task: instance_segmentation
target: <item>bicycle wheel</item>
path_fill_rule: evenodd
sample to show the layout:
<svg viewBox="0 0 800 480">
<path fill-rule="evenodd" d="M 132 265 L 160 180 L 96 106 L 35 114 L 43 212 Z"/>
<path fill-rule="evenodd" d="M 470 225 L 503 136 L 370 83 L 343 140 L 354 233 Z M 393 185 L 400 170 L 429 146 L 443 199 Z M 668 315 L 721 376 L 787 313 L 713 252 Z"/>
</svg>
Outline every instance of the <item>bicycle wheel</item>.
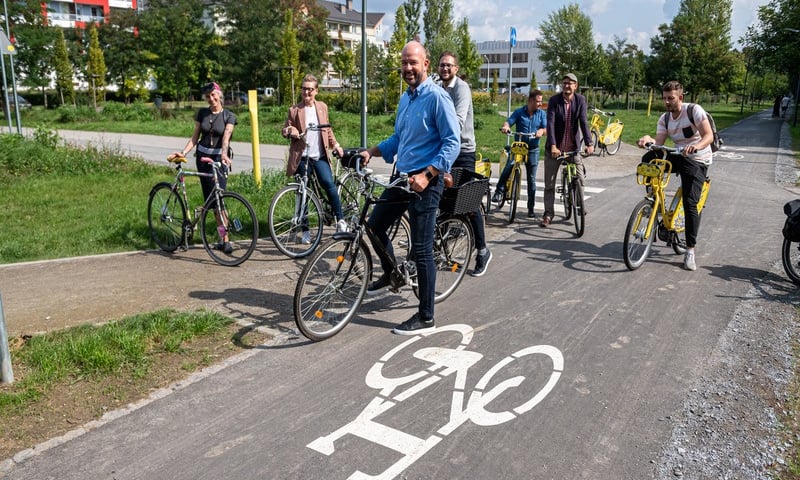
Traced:
<svg viewBox="0 0 800 480">
<path fill-rule="evenodd" d="M 301 258 L 310 255 L 321 241 L 323 226 L 323 212 L 320 200 L 307 189 L 305 206 L 302 205 L 302 195 L 300 185 L 295 184 L 284 187 L 274 196 L 269 209 L 268 222 L 270 237 L 280 252 L 291 258 Z"/>
<path fill-rule="evenodd" d="M 600 145 L 599 140 L 599 136 L 598 131 L 592 129 L 590 133 L 591 137 L 591 144 L 594 148 L 597 151 Z"/>
<path fill-rule="evenodd" d="M 583 195 L 583 188 L 580 184 L 577 178 L 573 180 L 573 185 L 570 191 L 574 226 L 576 231 L 577 237 L 581 237 L 584 233 L 585 223 L 584 200 Z"/>
<path fill-rule="evenodd" d="M 643 199 L 637 204 L 632 213 L 627 224 L 623 244 L 623 255 L 626 266 L 630 270 L 634 270 L 640 267 L 646 259 L 652 246 L 653 240 L 656 234 L 657 222 L 655 217 L 657 213 L 653 200 Z M 646 231 L 648 223 L 653 216 L 653 228 L 648 236 Z"/>
<path fill-rule="evenodd" d="M 470 263 L 474 246 L 473 233 L 469 222 L 465 216 L 454 216 L 438 221 L 434 233 L 433 255 L 436 272 L 435 303 L 439 303 L 449 297 L 455 290 L 462 280 Z M 412 288 L 415 295 L 419 298 L 418 285 L 414 284 Z"/>
<path fill-rule="evenodd" d="M 411 244 L 410 225 L 407 212 L 406 212 L 392 225 L 388 232 L 387 232 L 392 246 L 396 261 L 399 264 L 407 259 L 411 248 Z"/>
<path fill-rule="evenodd" d="M 800 285 L 800 244 L 784 238 L 782 249 L 782 261 L 784 269 L 787 275 L 793 283 Z"/>
<path fill-rule="evenodd" d="M 621 136 L 620 134 L 616 141 L 612 144 L 608 145 L 606 145 L 605 149 L 608 154 L 608 155 L 612 155 L 616 154 L 619 150 L 621 145 Z"/>
<path fill-rule="evenodd" d="M 346 326 L 355 314 L 364 298 L 372 270 L 371 257 L 369 251 L 363 241 L 357 244 L 351 239 L 331 239 L 321 246 L 305 265 L 299 277 L 294 296 L 294 318 L 297 326 L 304 336 L 315 341 L 320 341 L 334 336 Z"/>
<path fill-rule="evenodd" d="M 151 238 L 160 249 L 167 252 L 174 252 L 177 248 L 185 243 L 186 235 L 186 227 L 191 228 L 191 224 L 188 219 L 188 213 L 187 208 L 180 194 L 175 190 L 171 184 L 165 182 L 155 185 L 150 191 L 148 203 L 148 224 Z"/>
<path fill-rule="evenodd" d="M 256 248 L 258 236 L 258 221 L 254 209 L 247 200 L 238 193 L 227 191 L 220 193 L 220 208 L 211 207 L 203 210 L 201 221 L 201 237 L 205 248 L 211 258 L 220 265 L 229 266 L 236 266 L 247 260 Z M 227 253 L 222 243 L 225 235 L 227 235 L 231 250 Z"/>
<path fill-rule="evenodd" d="M 563 166 L 561 172 L 561 189 L 562 195 L 561 195 L 564 212 L 564 216 L 565 220 L 569 220 L 571 218 L 572 210 L 572 206 L 571 197 L 569 189 L 570 185 L 567 172 L 567 166 Z"/>
<path fill-rule="evenodd" d="M 521 180 L 521 172 L 516 166 L 512 173 L 511 181 L 510 202 L 509 200 L 510 206 L 508 216 L 508 222 L 513 223 L 515 219 L 516 211 L 519 198 L 520 194 Z"/>
<path fill-rule="evenodd" d="M 352 227 L 358 220 L 359 215 L 364 202 L 364 198 L 361 194 L 362 186 L 360 177 L 355 173 L 349 171 L 337 180 L 337 189 L 340 199 L 344 218 Z"/>
<path fill-rule="evenodd" d="M 487 216 L 491 213 L 492 205 L 491 199 L 492 195 L 491 188 L 490 184 L 487 184 L 487 187 L 483 202 L 482 203 L 482 207 L 484 218 L 485 219 L 489 217 Z"/>
</svg>

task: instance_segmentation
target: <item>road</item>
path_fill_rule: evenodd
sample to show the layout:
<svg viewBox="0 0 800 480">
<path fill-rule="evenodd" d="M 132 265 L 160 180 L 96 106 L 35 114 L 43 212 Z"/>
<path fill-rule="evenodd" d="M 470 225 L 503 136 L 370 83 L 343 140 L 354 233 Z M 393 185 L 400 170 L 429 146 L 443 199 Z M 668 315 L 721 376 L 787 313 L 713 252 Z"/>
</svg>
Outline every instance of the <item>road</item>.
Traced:
<svg viewBox="0 0 800 480">
<path fill-rule="evenodd" d="M 590 198 L 586 235 L 576 239 L 571 224 L 558 220 L 546 230 L 527 220 L 505 229 L 500 219 L 491 221 L 493 258 L 486 277 L 468 278 L 451 298 L 436 307 L 437 331 L 429 336 L 405 338 L 388 333 L 391 327 L 412 315 L 415 301 L 410 292 L 367 300 L 355 321 L 334 338 L 314 345 L 294 334 L 290 306 L 298 263 L 277 275 L 271 267 L 291 263 L 272 257 L 247 262 L 223 283 L 223 291 L 199 283 L 187 292 L 190 297 L 223 304 L 232 315 L 268 324 L 282 332 L 273 342 L 242 355 L 239 361 L 161 394 L 149 402 L 68 441 L 59 441 L 38 455 L 31 451 L 6 473 L 7 478 L 225 479 L 396 478 L 613 479 L 675 478 L 663 471 L 688 396 L 715 380 L 711 374 L 722 368 L 751 373 L 756 365 L 725 365 L 721 352 L 731 338 L 759 335 L 740 326 L 741 312 L 758 303 L 782 312 L 790 311 L 797 292 L 780 271 L 782 204 L 797 195 L 775 180 L 787 152 L 780 149 L 781 122 L 765 112 L 725 130 L 726 148 L 711 168 L 712 192 L 703 215 L 695 273 L 682 270 L 682 259 L 660 242 L 643 268 L 630 273 L 621 259 L 622 235 L 630 212 L 643 193 L 632 175 L 589 176 L 588 183 L 599 190 Z M 207 271 L 209 261 L 194 251 L 189 258 L 169 258 L 168 265 L 199 264 Z M 753 478 L 759 459 L 727 473 L 732 478 Z M 681 465 L 684 478 L 707 478 L 700 463 Z M 780 388 L 760 377 L 761 389 Z M 147 288 L 147 271 L 142 271 L 141 288 Z"/>
</svg>

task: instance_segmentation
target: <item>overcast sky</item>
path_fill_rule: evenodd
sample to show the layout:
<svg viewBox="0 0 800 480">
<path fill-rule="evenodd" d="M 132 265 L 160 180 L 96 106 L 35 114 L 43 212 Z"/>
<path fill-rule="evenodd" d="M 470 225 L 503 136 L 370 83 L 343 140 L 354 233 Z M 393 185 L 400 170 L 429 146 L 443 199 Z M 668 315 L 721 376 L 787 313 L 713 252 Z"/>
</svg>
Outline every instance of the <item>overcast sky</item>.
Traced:
<svg viewBox="0 0 800 480">
<path fill-rule="evenodd" d="M 670 23 L 677 12 L 680 0 L 585 0 L 534 2 L 530 0 L 454 0 L 454 19 L 468 18 L 472 39 L 477 42 L 492 40 L 508 40 L 511 26 L 515 27 L 518 41 L 535 40 L 540 37 L 539 26 L 551 13 L 568 4 L 577 3 L 581 9 L 592 21 L 595 42 L 605 46 L 613 41 L 615 36 L 635 44 L 648 54 L 650 38 L 658 33 L 658 25 Z M 747 27 L 757 20 L 757 7 L 768 3 L 768 0 L 733 0 L 731 40 L 735 47 L 739 47 L 739 38 L 745 34 Z M 389 40 L 394 29 L 394 13 L 403 0 L 354 0 L 353 9 L 362 11 L 364 1 L 368 12 L 384 12 L 384 40 Z M 346 0 L 331 0 L 344 3 Z"/>
</svg>

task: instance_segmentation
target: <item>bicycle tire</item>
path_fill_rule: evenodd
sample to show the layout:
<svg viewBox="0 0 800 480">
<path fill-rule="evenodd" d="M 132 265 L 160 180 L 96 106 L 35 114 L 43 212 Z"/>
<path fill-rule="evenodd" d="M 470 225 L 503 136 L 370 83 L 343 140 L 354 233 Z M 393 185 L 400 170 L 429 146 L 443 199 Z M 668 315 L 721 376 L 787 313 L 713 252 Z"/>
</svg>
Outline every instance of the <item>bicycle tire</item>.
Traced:
<svg viewBox="0 0 800 480">
<path fill-rule="evenodd" d="M 438 303 L 449 297 L 456 289 L 463 279 L 471 260 L 474 247 L 474 236 L 469 222 L 466 216 L 459 215 L 438 220 L 435 228 L 433 252 L 436 273 L 434 302 Z M 419 298 L 418 284 L 413 284 L 412 289 L 415 295 Z"/>
<path fill-rule="evenodd" d="M 649 254 L 655 236 L 658 223 L 657 218 L 653 218 L 653 228 L 649 236 L 645 234 L 650 217 L 657 216 L 657 210 L 653 200 L 647 199 L 643 199 L 636 206 L 632 212 L 626 227 L 623 245 L 623 255 L 624 261 L 628 269 L 632 271 L 639 268 L 644 262 Z"/>
<path fill-rule="evenodd" d="M 391 244 L 396 261 L 399 265 L 408 258 L 411 248 L 411 243 L 410 224 L 407 211 L 390 227 L 387 233 Z"/>
<path fill-rule="evenodd" d="M 359 215 L 365 199 L 361 193 L 361 179 L 355 172 L 349 171 L 337 180 L 337 192 L 340 198 L 342 208 L 343 216 L 350 226 L 354 226 L 358 221 Z"/>
<path fill-rule="evenodd" d="M 191 229 L 191 224 L 188 218 L 188 210 L 183 199 L 171 183 L 162 182 L 155 185 L 149 193 L 148 206 L 148 223 L 151 239 L 162 251 L 173 252 L 180 246 L 185 244 L 187 232 L 187 226 Z"/>
<path fill-rule="evenodd" d="M 350 322 L 364 299 L 372 271 L 371 256 L 363 240 L 356 245 L 351 237 L 342 239 L 332 239 L 324 243 L 307 262 L 299 276 L 294 295 L 294 317 L 296 325 L 302 334 L 313 341 L 325 340 L 337 334 Z"/>
<path fill-rule="evenodd" d="M 583 187 L 576 177 L 573 181 L 573 186 L 571 189 L 572 198 L 571 203 L 572 203 L 573 221 L 576 231 L 577 237 L 581 237 L 584 233 L 585 225 L 585 216 L 583 192 Z"/>
<path fill-rule="evenodd" d="M 321 202 L 311 190 L 307 188 L 306 207 L 304 215 L 300 207 L 301 198 L 300 185 L 295 184 L 286 186 L 275 195 L 269 207 L 268 224 L 271 239 L 280 252 L 290 258 L 302 258 L 311 254 L 321 242 L 324 217 Z M 309 236 L 309 244 L 302 243 L 303 225 L 308 228 Z"/>
<path fill-rule="evenodd" d="M 564 216 L 565 220 L 570 220 L 572 212 L 572 208 L 570 188 L 570 184 L 568 181 L 567 167 L 566 165 L 561 168 L 561 178 L 562 204 L 564 211 Z"/>
<path fill-rule="evenodd" d="M 784 270 L 791 281 L 800 287 L 800 243 L 789 240 L 784 238 L 782 249 L 782 262 Z"/>
<path fill-rule="evenodd" d="M 520 195 L 521 179 L 521 171 L 519 171 L 517 167 L 515 167 L 511 182 L 510 201 L 510 206 L 508 216 L 508 224 L 513 223 L 515 219 L 517 207 Z"/>
<path fill-rule="evenodd" d="M 252 254 L 256 247 L 258 238 L 258 221 L 253 207 L 244 197 L 235 192 L 225 191 L 220 194 L 221 207 L 208 208 L 203 210 L 200 226 L 202 240 L 204 247 L 211 258 L 220 265 L 227 266 L 236 266 L 246 261 Z M 230 253 L 226 253 L 214 243 L 211 239 L 223 240 L 220 228 L 224 229 L 224 233 L 228 235 L 228 241 L 232 249 Z"/>
<path fill-rule="evenodd" d="M 605 146 L 605 150 L 608 155 L 615 155 L 619 150 L 621 146 L 621 133 L 614 143 Z"/>
<path fill-rule="evenodd" d="M 599 135 L 598 131 L 594 130 L 593 129 L 590 133 L 591 137 L 591 144 L 595 150 L 598 150 L 600 146 Z"/>
</svg>

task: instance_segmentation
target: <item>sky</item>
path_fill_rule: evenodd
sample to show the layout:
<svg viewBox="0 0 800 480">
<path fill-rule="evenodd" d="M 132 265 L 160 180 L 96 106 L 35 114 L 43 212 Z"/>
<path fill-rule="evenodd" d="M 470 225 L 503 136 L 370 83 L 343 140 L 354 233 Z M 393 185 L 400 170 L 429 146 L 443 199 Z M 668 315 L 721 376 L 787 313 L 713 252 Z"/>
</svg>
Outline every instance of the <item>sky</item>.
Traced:
<svg viewBox="0 0 800 480">
<path fill-rule="evenodd" d="M 613 42 L 615 36 L 637 45 L 646 53 L 650 53 L 650 38 L 658 33 L 658 25 L 670 23 L 678 10 L 681 0 L 552 0 L 544 2 L 533 2 L 529 0 L 454 0 L 454 20 L 468 17 L 471 37 L 475 41 L 508 40 L 511 26 L 516 29 L 518 41 L 535 40 L 540 37 L 539 25 L 547 20 L 548 16 L 564 6 L 577 3 L 583 12 L 592 20 L 595 43 L 605 46 Z M 748 26 L 757 21 L 757 7 L 767 4 L 769 0 L 733 0 L 731 39 L 734 47 L 740 47 L 739 38 L 745 34 Z M 353 0 L 353 8 L 361 12 L 364 1 L 368 12 L 384 12 L 384 40 L 389 40 L 394 29 L 394 14 L 402 0 Z M 343 3 L 346 0 L 331 0 Z"/>
</svg>

